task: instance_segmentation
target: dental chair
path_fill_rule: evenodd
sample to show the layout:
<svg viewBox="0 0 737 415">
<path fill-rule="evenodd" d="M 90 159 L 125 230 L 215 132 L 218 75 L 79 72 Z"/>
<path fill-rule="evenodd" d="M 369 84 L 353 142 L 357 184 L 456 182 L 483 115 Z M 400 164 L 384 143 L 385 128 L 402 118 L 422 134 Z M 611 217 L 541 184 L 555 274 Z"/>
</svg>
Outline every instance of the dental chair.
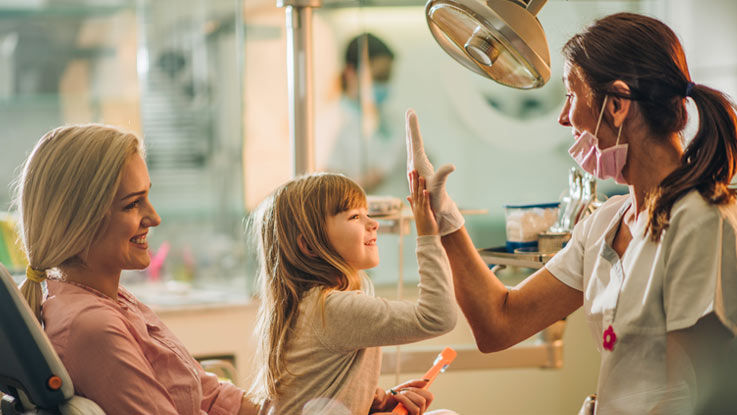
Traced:
<svg viewBox="0 0 737 415">
<path fill-rule="evenodd" d="M 33 314 L 6 268 L 0 264 L 0 395 L 3 395 L 0 404 L 0 415 L 30 414 L 105 415 L 99 406 L 90 400 L 74 395 L 74 389 L 70 378 L 39 323 Z"/>
</svg>

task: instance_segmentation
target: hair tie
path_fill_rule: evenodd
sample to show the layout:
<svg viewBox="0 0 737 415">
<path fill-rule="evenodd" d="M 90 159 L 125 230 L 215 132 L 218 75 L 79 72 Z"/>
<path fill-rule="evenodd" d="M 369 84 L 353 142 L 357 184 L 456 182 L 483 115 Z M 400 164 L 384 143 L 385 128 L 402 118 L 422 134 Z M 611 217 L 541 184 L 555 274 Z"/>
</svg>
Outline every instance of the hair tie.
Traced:
<svg viewBox="0 0 737 415">
<path fill-rule="evenodd" d="M 685 91 L 684 98 L 687 97 L 691 96 L 692 91 L 695 85 L 695 83 L 693 82 L 688 82 Z"/>
<path fill-rule="evenodd" d="M 46 274 L 45 270 L 37 270 L 28 265 L 26 269 L 26 278 L 29 280 L 33 282 L 40 283 L 45 279 L 46 279 Z"/>
</svg>

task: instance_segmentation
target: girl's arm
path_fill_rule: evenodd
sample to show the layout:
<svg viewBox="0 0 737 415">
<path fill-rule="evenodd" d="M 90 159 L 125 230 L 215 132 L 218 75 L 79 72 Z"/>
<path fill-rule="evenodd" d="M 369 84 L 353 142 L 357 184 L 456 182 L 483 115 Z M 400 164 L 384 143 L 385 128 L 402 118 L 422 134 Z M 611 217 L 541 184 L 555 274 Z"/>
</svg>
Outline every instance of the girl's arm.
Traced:
<svg viewBox="0 0 737 415">
<path fill-rule="evenodd" d="M 326 296 L 323 315 L 318 301 L 314 301 L 314 309 L 305 311 L 314 315 L 309 321 L 318 338 L 329 348 L 338 351 L 348 351 L 368 347 L 405 344 L 441 335 L 451 330 L 455 326 L 457 306 L 454 301 L 447 260 L 438 236 L 419 236 L 417 249 L 420 274 L 420 295 L 416 302 L 390 300 L 372 296 L 360 291 L 333 291 Z"/>
<path fill-rule="evenodd" d="M 448 256 L 452 272 L 456 298 L 473 331 L 479 349 L 486 353 L 505 349 L 527 338 L 573 312 L 584 303 L 582 292 L 568 286 L 556 278 L 545 268 L 540 269 L 514 288 L 508 289 L 491 271 L 476 249 L 464 226 L 457 231 L 442 238 L 442 243 Z"/>
<path fill-rule="evenodd" d="M 376 298 L 361 292 L 351 292 L 333 291 L 327 297 L 325 303 L 324 325 L 318 309 L 312 324 L 315 330 L 328 347 L 340 350 L 353 350 L 366 347 L 403 344 L 438 336 L 449 331 L 455 326 L 457 313 L 453 293 L 448 260 L 440 242 L 437 223 L 430 207 L 429 194 L 425 188 L 424 179 L 419 179 L 415 173 L 410 177 L 412 193 L 409 199 L 415 216 L 418 233 L 417 244 L 417 254 L 420 277 L 420 298 L 414 303 L 403 301 L 391 301 L 381 298 Z"/>
</svg>

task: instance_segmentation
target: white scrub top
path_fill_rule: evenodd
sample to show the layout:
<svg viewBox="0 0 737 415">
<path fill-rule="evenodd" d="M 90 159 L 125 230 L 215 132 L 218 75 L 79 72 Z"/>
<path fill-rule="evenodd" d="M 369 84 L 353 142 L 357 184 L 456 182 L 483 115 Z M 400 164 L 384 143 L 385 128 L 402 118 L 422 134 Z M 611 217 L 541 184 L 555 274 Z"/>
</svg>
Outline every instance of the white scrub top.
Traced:
<svg viewBox="0 0 737 415">
<path fill-rule="evenodd" d="M 632 202 L 631 196 L 617 196 L 610 199 L 574 229 L 570 243 L 546 264 L 546 268 L 563 283 L 583 292 L 583 308 L 592 334 L 602 357 L 597 392 L 597 414 L 642 414 L 664 412 L 658 408 L 676 406 L 689 413 L 695 391 L 689 390 L 686 381 L 677 382 L 678 390 L 667 390 L 666 373 L 666 332 L 692 327 L 701 317 L 714 312 L 733 335 L 737 335 L 737 250 L 734 231 L 728 220 L 723 219 L 719 208 L 706 202 L 695 190 L 677 200 L 671 210 L 670 224 L 657 244 L 644 234 L 648 220 L 648 212 L 642 212 L 631 230 L 632 240 L 621 259 L 612 247 L 620 219 Z M 666 395 L 679 397 L 682 401 L 663 403 Z"/>
<path fill-rule="evenodd" d="M 375 129 L 367 136 L 362 133 L 363 115 L 355 102 L 344 97 L 339 101 L 339 106 L 331 111 L 330 116 L 339 121 L 339 128 L 332 134 L 338 134 L 333 140 L 331 149 L 325 149 L 318 156 L 318 168 L 340 173 L 360 182 L 364 181 L 372 170 L 383 177 L 395 171 L 403 170 L 405 159 L 405 149 L 404 130 L 395 127 L 403 125 L 403 120 L 396 118 L 396 114 L 403 114 L 398 111 L 387 111 L 380 108 L 379 122 Z M 320 137 L 320 134 L 328 134 L 326 131 L 318 134 L 318 140 L 328 141 L 328 137 Z M 323 148 L 326 143 L 321 143 Z"/>
</svg>

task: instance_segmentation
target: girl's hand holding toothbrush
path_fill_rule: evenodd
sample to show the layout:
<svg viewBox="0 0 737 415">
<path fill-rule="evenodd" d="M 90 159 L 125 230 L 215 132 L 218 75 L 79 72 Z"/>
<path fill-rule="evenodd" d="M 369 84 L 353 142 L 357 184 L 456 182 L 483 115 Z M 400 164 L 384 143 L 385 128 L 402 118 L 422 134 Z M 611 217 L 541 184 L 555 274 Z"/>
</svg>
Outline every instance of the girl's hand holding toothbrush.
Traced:
<svg viewBox="0 0 737 415">
<path fill-rule="evenodd" d="M 371 409 L 370 414 L 375 415 L 390 415 L 392 410 L 401 403 L 407 410 L 409 415 L 420 415 L 424 413 L 433 401 L 434 395 L 428 390 L 423 388 L 427 382 L 426 380 L 412 380 L 396 386 L 387 391 L 377 388 Z"/>
</svg>

